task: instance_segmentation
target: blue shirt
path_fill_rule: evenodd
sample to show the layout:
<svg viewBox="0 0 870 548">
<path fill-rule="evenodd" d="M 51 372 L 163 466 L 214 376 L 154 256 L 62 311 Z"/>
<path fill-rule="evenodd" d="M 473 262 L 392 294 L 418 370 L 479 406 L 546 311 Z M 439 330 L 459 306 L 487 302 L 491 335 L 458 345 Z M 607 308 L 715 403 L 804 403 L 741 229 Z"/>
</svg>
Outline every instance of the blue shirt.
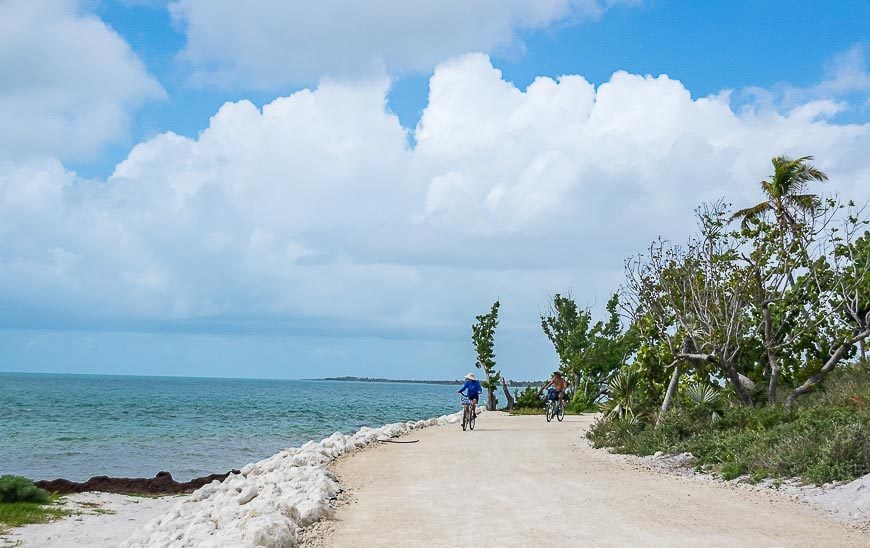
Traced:
<svg viewBox="0 0 870 548">
<path fill-rule="evenodd" d="M 482 388 L 479 381 L 475 380 L 466 380 L 464 384 L 460 390 L 460 392 L 467 389 L 467 396 L 470 400 L 477 396 L 482 392 Z"/>
</svg>

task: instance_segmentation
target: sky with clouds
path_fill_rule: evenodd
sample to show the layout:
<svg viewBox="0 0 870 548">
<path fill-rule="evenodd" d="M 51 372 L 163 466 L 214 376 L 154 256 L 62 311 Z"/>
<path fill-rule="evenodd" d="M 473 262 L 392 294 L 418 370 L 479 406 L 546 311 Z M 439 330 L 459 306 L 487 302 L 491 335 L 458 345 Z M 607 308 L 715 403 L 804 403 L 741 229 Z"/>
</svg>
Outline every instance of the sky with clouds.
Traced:
<svg viewBox="0 0 870 548">
<path fill-rule="evenodd" d="M 597 313 L 622 280 L 623 259 L 642 250 L 656 236 L 684 239 L 698 203 L 724 197 L 735 204 L 755 203 L 772 155 L 812 155 L 831 180 L 822 191 L 870 201 L 870 75 L 865 58 L 870 18 L 867 2 L 799 2 L 786 12 L 769 2 L 693 3 L 659 0 L 534 0 L 319 2 L 192 0 L 0 0 L 0 298 L 0 371 L 67 372 L 291 378 L 349 374 L 413 378 L 457 378 L 473 366 L 469 324 L 497 298 L 502 302 L 496 360 L 508 378 L 541 378 L 555 365 L 555 356 L 538 324 L 549 295 L 568 291 Z"/>
</svg>

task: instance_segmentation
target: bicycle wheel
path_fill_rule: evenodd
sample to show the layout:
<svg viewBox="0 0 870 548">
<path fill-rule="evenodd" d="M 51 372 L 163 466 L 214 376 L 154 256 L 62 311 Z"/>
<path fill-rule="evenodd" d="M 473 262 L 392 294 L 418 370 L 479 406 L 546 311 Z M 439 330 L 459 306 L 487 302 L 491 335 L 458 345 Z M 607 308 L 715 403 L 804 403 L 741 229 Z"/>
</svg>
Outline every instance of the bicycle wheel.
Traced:
<svg viewBox="0 0 870 548">
<path fill-rule="evenodd" d="M 469 410 L 468 405 L 463 405 L 462 427 L 462 429 L 464 432 L 467 428 L 469 416 Z"/>
<path fill-rule="evenodd" d="M 552 402 L 553 401 L 548 401 L 546 405 L 546 418 L 547 422 L 551 422 L 552 419 L 554 415 L 554 406 Z"/>
<path fill-rule="evenodd" d="M 476 420 L 476 410 L 472 408 L 474 407 L 469 406 L 470 411 L 470 415 L 469 426 L 471 430 L 473 430 L 475 426 Z"/>
<path fill-rule="evenodd" d="M 556 415 L 559 422 L 563 421 L 565 414 L 565 409 L 563 404 L 559 403 L 557 409 L 557 415 Z"/>
</svg>

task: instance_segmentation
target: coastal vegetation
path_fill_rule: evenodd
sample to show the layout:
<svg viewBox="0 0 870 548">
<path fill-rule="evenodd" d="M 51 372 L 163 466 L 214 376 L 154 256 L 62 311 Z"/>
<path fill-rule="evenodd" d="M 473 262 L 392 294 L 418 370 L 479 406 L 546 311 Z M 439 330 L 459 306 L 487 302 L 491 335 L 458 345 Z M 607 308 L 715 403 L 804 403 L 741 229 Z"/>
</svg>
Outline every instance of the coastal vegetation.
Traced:
<svg viewBox="0 0 870 548">
<path fill-rule="evenodd" d="M 49 502 L 49 494 L 45 491 L 35 486 L 31 480 L 20 476 L 8 475 L 0 476 L 0 503 L 11 503 L 22 502 L 43 504 Z"/>
<path fill-rule="evenodd" d="M 870 221 L 855 203 L 813 193 L 828 176 L 811 164 L 812 157 L 789 158 L 783 156 L 772 158 L 773 174 L 760 184 L 764 199 L 754 206 L 735 210 L 724 200 L 701 205 L 696 211 L 697 230 L 681 243 L 656 238 L 644 252 L 625 261 L 625 281 L 607 304 L 607 319 L 594 323 L 590 311 L 579 308 L 570 295 L 555 295 L 540 322 L 558 357 L 560 370 L 573 381 L 573 410 L 596 409 L 603 415 L 589 435 L 595 445 L 637 454 L 690 451 L 701 465 L 716 465 L 727 478 L 746 473 L 753 477 L 798 475 L 815 482 L 852 478 L 870 472 L 870 416 L 865 406 L 870 382 L 863 345 L 870 335 Z M 517 406 L 539 406 L 530 390 L 517 395 Z"/>
<path fill-rule="evenodd" d="M 579 308 L 570 295 L 566 296 L 556 294 L 552 298 L 547 315 L 541 316 L 542 329 L 553 345 L 559 360 L 559 371 L 573 383 L 572 410 L 580 412 L 594 409 L 597 403 L 608 394 L 608 380 L 612 372 L 619 368 L 636 349 L 637 338 L 633 329 L 623 330 L 618 308 L 618 295 L 613 295 L 606 305 L 608 316 L 607 321 L 592 322 L 591 312 Z"/>
<path fill-rule="evenodd" d="M 20 476 L 6 475 L 0 477 L 0 534 L 8 527 L 14 527 L 34 523 L 44 523 L 61 517 L 70 513 L 57 505 L 58 499 L 47 492 L 36 487 L 31 480 Z"/>
<path fill-rule="evenodd" d="M 495 392 L 502 378 L 500 371 L 495 369 L 494 337 L 498 323 L 499 301 L 495 301 L 488 313 L 476 316 L 476 320 L 472 327 L 472 340 L 476 354 L 475 366 L 483 371 L 486 379 L 480 384 L 487 390 L 487 401 L 486 406 L 487 410 L 496 410 L 498 403 Z"/>
<path fill-rule="evenodd" d="M 754 480 L 769 477 L 800 477 L 806 481 L 816 483 L 852 479 L 870 473 L 870 364 L 864 363 L 834 371 L 824 386 L 790 409 L 775 405 L 730 408 L 721 393 L 716 392 L 706 407 L 688 389 L 679 395 L 678 404 L 657 423 L 630 417 L 599 420 L 589 432 L 589 437 L 595 447 L 610 447 L 621 453 L 649 455 L 659 451 L 666 453 L 692 453 L 698 466 L 718 471 L 725 480 L 747 475 Z M 709 407 L 718 408 L 719 418 L 714 419 Z"/>
</svg>

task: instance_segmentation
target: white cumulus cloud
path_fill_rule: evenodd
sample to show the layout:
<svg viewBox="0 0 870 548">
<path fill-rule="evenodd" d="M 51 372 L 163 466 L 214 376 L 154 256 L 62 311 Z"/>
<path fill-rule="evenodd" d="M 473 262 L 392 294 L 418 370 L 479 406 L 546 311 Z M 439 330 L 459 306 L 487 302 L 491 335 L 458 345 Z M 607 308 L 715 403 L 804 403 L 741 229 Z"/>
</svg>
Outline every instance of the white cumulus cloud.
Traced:
<svg viewBox="0 0 870 548">
<path fill-rule="evenodd" d="M 84 13 L 75 0 L 10 0 L 0 2 L 0 121 L 0 159 L 47 155 L 67 159 L 80 159 L 93 156 L 106 144 L 123 137 L 128 128 L 130 111 L 145 101 L 163 97 L 165 93 L 159 83 L 151 77 L 125 41 L 97 17 Z"/>
<path fill-rule="evenodd" d="M 870 200 L 870 124 L 837 124 L 814 99 L 783 113 L 763 108 L 733 110 L 726 94 L 696 98 L 676 79 L 618 72 L 597 88 L 578 75 L 537 79 L 525 90 L 505 81 L 486 55 L 471 53 L 440 63 L 431 78 L 429 100 L 410 147 L 406 130 L 386 108 L 387 79 L 352 85 L 332 82 L 279 99 L 260 109 L 245 101 L 225 104 L 196 139 L 165 133 L 136 146 L 106 182 L 83 181 L 54 161 L 0 166 L 0 299 L 32 314 L 61 309 L 71 317 L 160 323 L 168 321 L 295 329 L 316 326 L 330 332 L 462 329 L 497 296 L 505 303 L 505 320 L 533 328 L 547 295 L 570 288 L 583 304 L 603 303 L 621 281 L 622 259 L 643 249 L 657 234 L 682 239 L 693 224 L 692 209 L 702 201 L 725 197 L 742 206 L 760 199 L 757 182 L 769 174 L 771 156 L 813 154 L 832 180 L 817 192 L 835 191 L 859 200 Z"/>
<path fill-rule="evenodd" d="M 380 0 L 365 2 L 346 2 L 338 0 L 299 1 L 263 0 L 241 3 L 228 0 L 179 0 L 169 6 L 173 17 L 186 34 L 187 44 L 180 58 L 192 66 L 195 80 L 201 83 L 267 89 L 282 85 L 315 82 L 325 74 L 341 77 L 378 71 L 429 70 L 438 62 L 450 56 L 469 51 L 487 51 L 497 47 L 520 47 L 515 38 L 523 31 L 545 28 L 551 24 L 598 17 L 613 4 L 633 4 L 634 0 L 480 0 L 472 2 L 461 0 Z"/>
</svg>

